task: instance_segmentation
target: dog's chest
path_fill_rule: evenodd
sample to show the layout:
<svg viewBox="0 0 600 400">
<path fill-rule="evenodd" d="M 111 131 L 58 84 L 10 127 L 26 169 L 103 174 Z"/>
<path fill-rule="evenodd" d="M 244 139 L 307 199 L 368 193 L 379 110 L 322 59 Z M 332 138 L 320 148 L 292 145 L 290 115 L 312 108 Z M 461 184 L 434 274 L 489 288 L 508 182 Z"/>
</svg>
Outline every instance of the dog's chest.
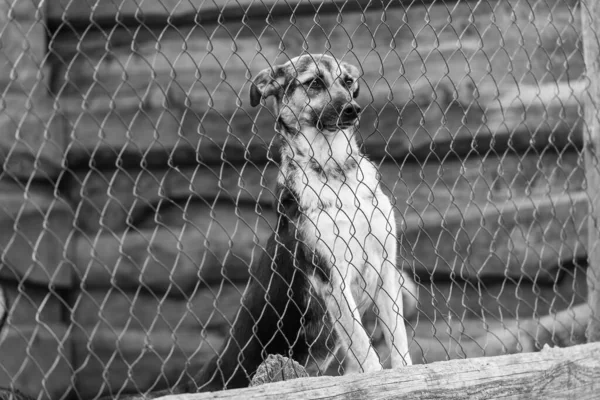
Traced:
<svg viewBox="0 0 600 400">
<path fill-rule="evenodd" d="M 331 264 L 335 262 L 336 266 L 351 265 L 348 278 L 361 281 L 358 286 L 366 287 L 366 291 L 372 293 L 374 289 L 368 287 L 377 282 L 386 249 L 395 248 L 395 221 L 390 201 L 380 188 L 376 169 L 370 161 L 363 159 L 352 169 L 339 176 L 329 176 L 315 169 L 304 169 L 300 178 L 295 180 L 294 188 L 299 196 L 300 207 L 306 218 L 301 227 L 304 240 Z"/>
</svg>

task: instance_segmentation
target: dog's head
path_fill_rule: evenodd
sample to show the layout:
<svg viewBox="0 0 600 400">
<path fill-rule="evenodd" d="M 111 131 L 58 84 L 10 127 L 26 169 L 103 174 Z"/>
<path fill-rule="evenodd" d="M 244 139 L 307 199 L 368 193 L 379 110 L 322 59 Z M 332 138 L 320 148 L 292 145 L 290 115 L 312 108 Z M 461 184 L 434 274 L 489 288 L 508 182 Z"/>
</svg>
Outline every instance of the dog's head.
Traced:
<svg viewBox="0 0 600 400">
<path fill-rule="evenodd" d="M 285 125 L 300 130 L 307 127 L 314 127 L 326 131 L 334 131 L 353 127 L 358 119 L 361 109 L 355 100 L 359 92 L 359 86 L 358 79 L 360 75 L 358 68 L 348 63 L 339 61 L 331 56 L 318 54 L 314 55 L 306 54 L 295 58 L 282 65 L 277 65 L 262 71 L 256 76 L 251 87 L 250 94 L 251 106 L 256 106 L 260 103 L 260 99 L 275 96 L 276 113 Z"/>
</svg>

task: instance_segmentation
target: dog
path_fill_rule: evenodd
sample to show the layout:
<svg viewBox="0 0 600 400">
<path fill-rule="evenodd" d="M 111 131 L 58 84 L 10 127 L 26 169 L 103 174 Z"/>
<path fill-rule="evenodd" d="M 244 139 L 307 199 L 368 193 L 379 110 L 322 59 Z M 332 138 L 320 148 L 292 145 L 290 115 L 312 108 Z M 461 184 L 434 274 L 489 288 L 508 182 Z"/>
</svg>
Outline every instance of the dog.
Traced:
<svg viewBox="0 0 600 400">
<path fill-rule="evenodd" d="M 220 354 L 212 358 L 191 381 L 180 387 L 176 392 L 212 391 L 248 386 L 252 376 L 269 353 L 285 355 L 303 364 L 313 360 L 325 368 L 339 350 L 346 356 L 345 373 L 380 371 L 383 367 L 360 320 L 367 308 L 375 304 L 391 354 L 392 368 L 398 368 L 411 364 L 403 315 L 402 285 L 409 291 L 408 299 L 414 301 L 414 281 L 403 276 L 396 266 L 397 248 L 396 225 L 393 207 L 381 188 L 377 168 L 360 152 L 355 136 L 361 108 L 357 103 L 360 72 L 357 67 L 328 55 L 306 54 L 263 71 L 256 76 L 250 89 L 250 103 L 255 108 L 264 99 L 273 98 L 277 119 L 277 129 L 281 137 L 281 159 L 276 191 L 277 225 L 258 264 L 254 267 L 229 336 Z"/>
</svg>

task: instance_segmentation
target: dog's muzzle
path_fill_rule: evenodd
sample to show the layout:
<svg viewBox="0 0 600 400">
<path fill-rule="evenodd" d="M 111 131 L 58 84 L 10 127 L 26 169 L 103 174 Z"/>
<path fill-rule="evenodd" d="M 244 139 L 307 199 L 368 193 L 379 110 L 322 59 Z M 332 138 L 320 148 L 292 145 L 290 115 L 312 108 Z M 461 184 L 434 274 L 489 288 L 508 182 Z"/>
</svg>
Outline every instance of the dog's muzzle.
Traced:
<svg viewBox="0 0 600 400">
<path fill-rule="evenodd" d="M 336 127 L 344 129 L 354 126 L 360 115 L 361 109 L 359 105 L 354 103 L 350 103 L 343 107 L 339 114 L 339 116 L 336 122 Z"/>
<path fill-rule="evenodd" d="M 359 105 L 355 104 L 347 104 L 342 110 L 340 116 L 340 121 L 343 123 L 350 122 L 354 122 L 359 116 L 361 111 L 361 107 Z"/>
<path fill-rule="evenodd" d="M 350 103 L 345 103 L 342 105 L 332 104 L 328 107 L 326 107 L 316 121 L 316 126 L 320 129 L 333 131 L 350 128 L 354 126 L 360 117 L 361 108 L 355 101 Z"/>
</svg>

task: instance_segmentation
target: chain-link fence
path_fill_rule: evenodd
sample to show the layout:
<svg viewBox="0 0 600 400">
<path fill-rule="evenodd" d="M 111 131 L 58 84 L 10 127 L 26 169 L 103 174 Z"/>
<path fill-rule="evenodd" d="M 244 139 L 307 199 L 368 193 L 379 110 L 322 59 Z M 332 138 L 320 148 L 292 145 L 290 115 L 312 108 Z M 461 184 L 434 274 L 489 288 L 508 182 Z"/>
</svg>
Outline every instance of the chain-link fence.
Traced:
<svg viewBox="0 0 600 400">
<path fill-rule="evenodd" d="M 0 338 L 0 385 L 39 399 L 96 398 L 185 386 L 192 391 L 210 371 L 210 385 L 247 386 L 259 365 L 271 353 L 297 359 L 312 377 L 389 366 L 534 351 L 548 343 L 563 346 L 582 343 L 590 312 L 586 299 L 588 201 L 583 158 L 583 95 L 586 90 L 580 28 L 580 6 L 577 1 L 531 0 L 448 2 L 292 1 L 286 0 L 215 2 L 50 0 L 10 1 L 0 4 L 3 103 L 0 116 L 2 252 L 1 283 L 5 321 Z"/>
</svg>

